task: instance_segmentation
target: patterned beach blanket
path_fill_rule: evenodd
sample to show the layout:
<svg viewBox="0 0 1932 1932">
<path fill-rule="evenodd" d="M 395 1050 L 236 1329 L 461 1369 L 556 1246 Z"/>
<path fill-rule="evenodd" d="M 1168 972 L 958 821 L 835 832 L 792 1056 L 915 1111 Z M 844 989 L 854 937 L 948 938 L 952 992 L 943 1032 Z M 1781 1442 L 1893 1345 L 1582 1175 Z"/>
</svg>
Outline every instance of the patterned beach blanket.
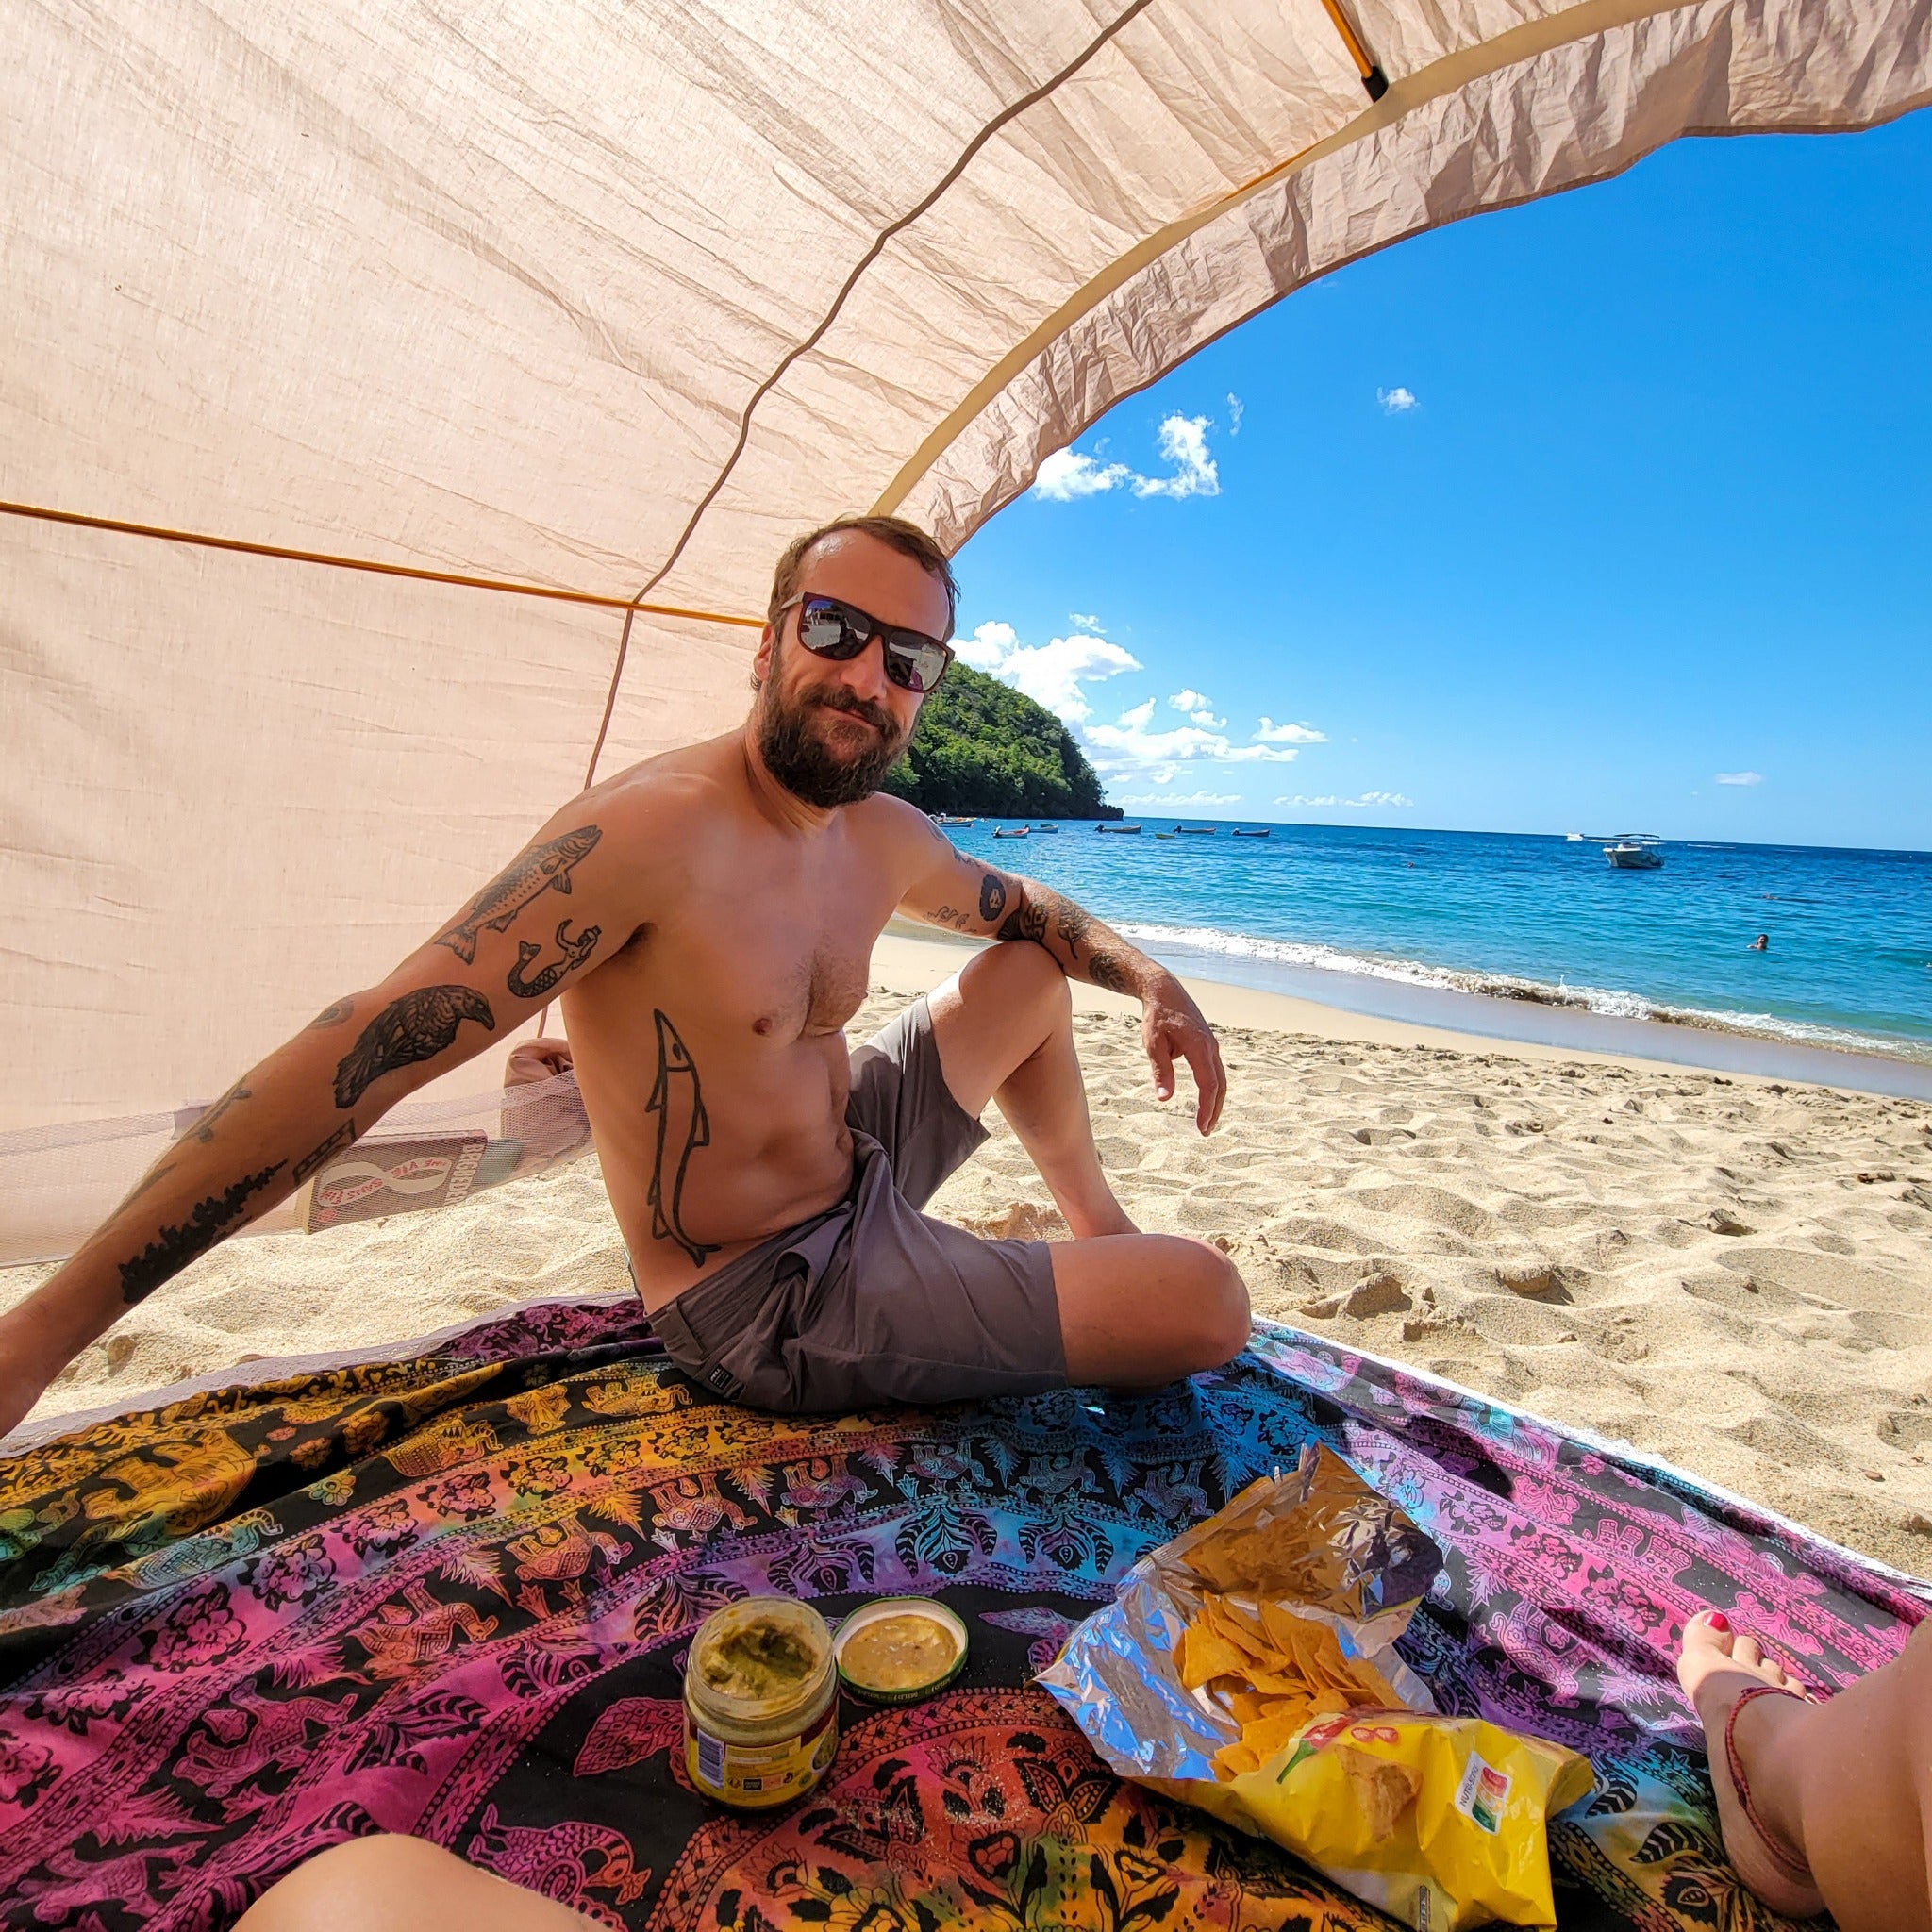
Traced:
<svg viewBox="0 0 1932 1932">
<path fill-rule="evenodd" d="M 839 1932 L 1125 1932 L 1135 1927 L 1348 1932 L 1389 1924 L 1276 1850 L 1111 1775 L 1030 1676 L 1140 1556 L 1318 1439 L 1428 1529 L 1448 1563 L 1403 1646 L 1441 1704 L 1559 1740 L 1591 1757 L 1598 1788 L 1552 1828 L 1564 1925 L 1669 1932 L 1772 1926 L 1723 1859 L 1700 1740 L 1671 1674 L 1674 1636 L 1690 1611 L 1715 1605 L 1782 1647 L 1818 1685 L 1839 1685 L 1893 1657 L 1924 1607 L 1918 1587 L 1671 1473 L 1384 1363 L 1272 1327 L 1229 1369 L 1137 1401 L 1081 1391 L 935 1411 L 775 1420 L 719 1403 L 665 1361 L 634 1303 L 533 1305 L 385 1361 L 305 1369 L 86 1424 L 0 1462 L 0 1916 L 9 1927 L 222 1927 L 308 1855 L 378 1828 L 422 1835 L 611 1926 Z M 971 1627 L 971 1667 L 944 1695 L 894 1712 L 848 1707 L 832 1774 L 815 1793 L 775 1815 L 727 1815 L 695 1795 L 681 1770 L 679 1662 L 695 1624 L 725 1600 L 767 1589 L 810 1598 L 831 1618 L 877 1592 L 936 1593 Z"/>
</svg>

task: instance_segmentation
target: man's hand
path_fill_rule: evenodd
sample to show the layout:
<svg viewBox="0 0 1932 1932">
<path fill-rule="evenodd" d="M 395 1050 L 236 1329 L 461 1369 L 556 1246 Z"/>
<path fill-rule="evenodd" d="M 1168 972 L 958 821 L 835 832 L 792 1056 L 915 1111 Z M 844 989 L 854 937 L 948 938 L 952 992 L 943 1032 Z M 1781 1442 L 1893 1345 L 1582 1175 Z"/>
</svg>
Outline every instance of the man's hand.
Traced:
<svg viewBox="0 0 1932 1932">
<path fill-rule="evenodd" d="M 1214 1033 L 1190 994 L 1173 974 L 1156 967 L 1143 989 L 1143 1043 L 1154 1071 L 1157 1098 L 1165 1103 L 1175 1091 L 1174 1058 L 1183 1058 L 1194 1074 L 1198 1090 L 1197 1126 L 1203 1136 L 1212 1132 L 1220 1118 L 1227 1081 Z"/>
</svg>

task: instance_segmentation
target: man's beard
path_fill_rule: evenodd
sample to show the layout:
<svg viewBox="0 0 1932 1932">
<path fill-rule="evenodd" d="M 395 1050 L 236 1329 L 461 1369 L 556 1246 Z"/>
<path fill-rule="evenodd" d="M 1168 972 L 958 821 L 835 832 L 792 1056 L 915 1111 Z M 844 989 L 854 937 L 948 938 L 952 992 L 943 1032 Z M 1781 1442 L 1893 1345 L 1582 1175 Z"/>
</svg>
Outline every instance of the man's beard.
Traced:
<svg viewBox="0 0 1932 1932">
<path fill-rule="evenodd" d="M 774 779 L 805 804 L 824 809 L 859 802 L 877 791 L 911 736 L 901 732 L 894 718 L 882 707 L 837 690 L 821 694 L 806 694 L 787 704 L 778 692 L 775 665 L 761 695 L 757 720 L 759 755 Z M 846 713 L 875 728 L 878 741 L 869 748 L 843 758 L 831 752 L 817 734 L 815 714 L 822 710 Z"/>
</svg>

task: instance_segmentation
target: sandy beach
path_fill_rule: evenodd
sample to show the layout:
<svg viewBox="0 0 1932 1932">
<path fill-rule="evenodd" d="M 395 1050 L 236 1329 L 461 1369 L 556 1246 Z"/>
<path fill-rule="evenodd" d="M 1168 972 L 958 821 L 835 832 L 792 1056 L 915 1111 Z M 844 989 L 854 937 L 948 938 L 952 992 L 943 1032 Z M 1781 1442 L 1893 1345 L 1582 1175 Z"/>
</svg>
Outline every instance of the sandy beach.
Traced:
<svg viewBox="0 0 1932 1932">
<path fill-rule="evenodd" d="M 1076 1024 L 1101 1152 L 1121 1196 L 1141 1224 L 1217 1241 L 1241 1266 L 1257 1311 L 1415 1365 L 1547 1416 L 1621 1439 L 1907 1571 L 1932 1573 L 1932 1108 L 1923 1103 L 1499 1042 L 1350 1014 L 1277 995 L 1201 982 L 1194 990 L 1221 1034 L 1231 1087 L 1222 1129 L 1205 1141 L 1191 1127 L 1191 1088 L 1167 1108 L 1155 1103 L 1134 1007 L 1076 988 Z M 205 1257 L 74 1363 L 35 1412 L 39 1417 L 122 1402 L 175 1380 L 262 1357 L 386 1343 L 527 1298 L 624 1288 L 625 1256 L 591 1158 L 441 1211 L 331 1230 L 239 1240 Z M 932 1210 L 986 1232 L 1063 1234 L 1045 1191 L 1011 1134 L 990 1113 L 993 1140 L 938 1196 Z M 890 936 L 879 943 L 857 1039 L 958 963 L 956 944 Z M 49 1270 L 0 1273 L 0 1307 L 11 1304 Z"/>
</svg>

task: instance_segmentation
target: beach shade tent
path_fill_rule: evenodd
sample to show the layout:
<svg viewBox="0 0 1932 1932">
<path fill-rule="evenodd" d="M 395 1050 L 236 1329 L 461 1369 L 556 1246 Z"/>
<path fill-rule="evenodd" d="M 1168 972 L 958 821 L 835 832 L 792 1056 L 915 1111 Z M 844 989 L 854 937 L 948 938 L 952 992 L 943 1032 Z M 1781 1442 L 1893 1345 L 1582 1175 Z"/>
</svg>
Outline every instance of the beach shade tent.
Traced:
<svg viewBox="0 0 1932 1932">
<path fill-rule="evenodd" d="M 1680 134 L 1865 127 L 1932 96 L 1932 0 L 757 0 L 720 5 L 368 0 L 355 7 L 25 0 L 10 8 L 0 78 L 0 631 L 5 668 L 0 1260 L 62 1252 L 202 1101 L 340 991 L 368 984 L 436 925 L 585 779 L 735 721 L 775 553 L 799 528 L 845 510 L 897 510 L 957 546 L 1098 415 L 1254 312 L 1345 262 L 1421 230 L 1607 176 Z"/>
</svg>

